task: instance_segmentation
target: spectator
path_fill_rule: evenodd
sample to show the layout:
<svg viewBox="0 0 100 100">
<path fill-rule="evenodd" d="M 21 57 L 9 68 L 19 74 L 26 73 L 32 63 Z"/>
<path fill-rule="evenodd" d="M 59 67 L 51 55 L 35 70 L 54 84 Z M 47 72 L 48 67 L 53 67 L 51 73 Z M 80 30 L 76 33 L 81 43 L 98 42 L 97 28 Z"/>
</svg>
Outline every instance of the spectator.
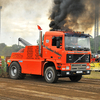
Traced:
<svg viewBox="0 0 100 100">
<path fill-rule="evenodd" d="M 99 59 L 98 54 L 95 59 L 96 62 L 99 62 Z"/>
<path fill-rule="evenodd" d="M 72 47 L 73 46 L 77 46 L 78 44 L 78 39 L 77 38 L 73 38 L 71 42 Z"/>
<path fill-rule="evenodd" d="M 95 57 L 91 56 L 91 62 L 95 62 Z"/>
<path fill-rule="evenodd" d="M 100 63 L 100 56 L 98 59 Z"/>
</svg>

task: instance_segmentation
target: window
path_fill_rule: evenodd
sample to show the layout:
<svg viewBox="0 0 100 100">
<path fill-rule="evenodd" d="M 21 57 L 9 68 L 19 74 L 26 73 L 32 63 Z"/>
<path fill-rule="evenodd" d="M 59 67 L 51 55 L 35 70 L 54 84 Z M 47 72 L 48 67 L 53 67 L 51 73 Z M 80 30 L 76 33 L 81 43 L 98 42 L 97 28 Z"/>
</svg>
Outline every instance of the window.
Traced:
<svg viewBox="0 0 100 100">
<path fill-rule="evenodd" d="M 53 38 L 52 36 L 52 46 L 56 46 L 57 39 L 58 38 L 54 36 Z M 61 47 L 62 45 L 62 37 L 60 37 L 60 41 L 59 39 L 60 42 Z"/>
<path fill-rule="evenodd" d="M 53 37 L 52 40 L 52 46 L 56 46 L 56 37 Z"/>
</svg>

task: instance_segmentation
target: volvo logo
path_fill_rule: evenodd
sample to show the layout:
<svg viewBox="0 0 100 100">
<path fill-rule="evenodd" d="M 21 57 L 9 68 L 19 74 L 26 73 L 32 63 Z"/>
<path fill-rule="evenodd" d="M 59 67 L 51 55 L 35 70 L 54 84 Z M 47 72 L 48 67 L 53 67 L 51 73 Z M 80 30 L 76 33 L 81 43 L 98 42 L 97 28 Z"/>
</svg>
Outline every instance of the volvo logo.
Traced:
<svg viewBox="0 0 100 100">
<path fill-rule="evenodd" d="M 79 57 L 79 60 L 81 60 L 81 57 Z"/>
<path fill-rule="evenodd" d="M 82 59 L 85 55 L 86 54 L 83 55 L 77 59 L 74 63 L 75 63 Z"/>
</svg>

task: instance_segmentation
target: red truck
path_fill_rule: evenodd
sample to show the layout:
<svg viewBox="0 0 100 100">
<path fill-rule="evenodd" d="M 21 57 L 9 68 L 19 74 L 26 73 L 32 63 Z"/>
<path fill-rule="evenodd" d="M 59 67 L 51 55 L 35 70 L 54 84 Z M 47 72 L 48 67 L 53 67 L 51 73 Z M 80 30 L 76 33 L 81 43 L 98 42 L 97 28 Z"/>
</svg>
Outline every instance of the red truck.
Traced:
<svg viewBox="0 0 100 100">
<path fill-rule="evenodd" d="M 19 37 L 19 41 L 23 43 L 26 46 L 18 52 L 14 52 L 12 53 L 10 58 L 7 62 L 7 70 L 9 74 L 10 78 L 15 79 L 20 79 L 24 78 L 26 74 L 41 75 L 45 77 L 46 82 L 50 83 L 57 82 L 58 78 L 63 77 L 69 77 L 71 81 L 76 82 L 78 82 L 82 77 L 82 75 L 86 75 L 91 73 L 89 64 L 91 60 L 90 41 L 90 36 L 91 35 L 82 33 L 65 31 L 49 31 L 45 33 L 44 37 L 43 46 L 42 43 L 42 32 L 40 29 L 40 34 L 39 45 L 35 46 L 32 45 L 23 39 Z"/>
</svg>

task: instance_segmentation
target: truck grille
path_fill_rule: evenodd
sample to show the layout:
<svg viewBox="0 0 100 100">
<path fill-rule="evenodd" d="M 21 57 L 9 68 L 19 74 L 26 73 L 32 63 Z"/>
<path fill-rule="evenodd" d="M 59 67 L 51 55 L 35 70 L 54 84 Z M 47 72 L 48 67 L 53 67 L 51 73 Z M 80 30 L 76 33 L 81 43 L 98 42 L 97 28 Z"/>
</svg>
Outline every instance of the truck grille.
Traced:
<svg viewBox="0 0 100 100">
<path fill-rule="evenodd" d="M 78 54 L 67 54 L 66 56 L 67 60 L 66 58 L 66 63 L 89 63 L 90 61 L 90 55 Z"/>
<path fill-rule="evenodd" d="M 71 71 L 72 71 L 83 70 L 81 71 L 86 70 L 86 64 L 71 64 Z"/>
</svg>

